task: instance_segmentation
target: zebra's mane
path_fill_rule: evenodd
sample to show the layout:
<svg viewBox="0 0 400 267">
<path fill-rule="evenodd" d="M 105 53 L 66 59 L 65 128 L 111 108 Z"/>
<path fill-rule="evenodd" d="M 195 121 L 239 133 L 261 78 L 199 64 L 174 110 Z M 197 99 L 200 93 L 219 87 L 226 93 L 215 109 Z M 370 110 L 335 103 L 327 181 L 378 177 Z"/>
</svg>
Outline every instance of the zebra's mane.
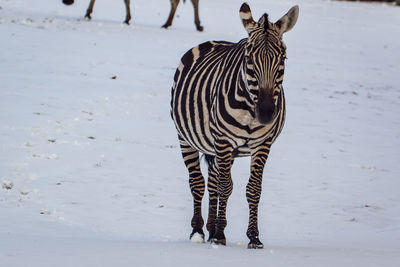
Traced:
<svg viewBox="0 0 400 267">
<path fill-rule="evenodd" d="M 264 29 L 264 33 L 266 34 L 268 29 L 269 29 L 269 25 L 268 14 L 266 13 L 265 12 L 263 16 L 264 18 L 264 26 L 263 24 Z"/>
</svg>

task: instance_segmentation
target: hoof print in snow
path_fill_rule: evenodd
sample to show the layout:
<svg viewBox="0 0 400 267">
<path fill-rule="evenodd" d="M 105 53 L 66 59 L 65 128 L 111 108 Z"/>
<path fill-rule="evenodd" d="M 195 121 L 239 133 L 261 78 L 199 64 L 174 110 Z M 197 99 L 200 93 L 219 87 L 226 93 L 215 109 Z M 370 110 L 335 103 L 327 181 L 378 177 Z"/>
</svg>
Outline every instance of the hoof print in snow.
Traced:
<svg viewBox="0 0 400 267">
<path fill-rule="evenodd" d="M 10 190 L 12 189 L 14 185 L 12 181 L 11 181 L 6 180 L 2 181 L 2 188 L 6 190 Z"/>
<path fill-rule="evenodd" d="M 50 211 L 46 210 L 42 210 L 41 209 L 40 214 L 45 215 L 49 215 L 52 213 Z"/>
<path fill-rule="evenodd" d="M 87 137 L 92 140 L 94 140 L 96 138 L 92 136 Z"/>
<path fill-rule="evenodd" d="M 94 115 L 94 113 L 90 111 L 82 110 L 81 111 L 81 112 L 89 115 L 92 116 Z"/>
<path fill-rule="evenodd" d="M 112 76 L 111 79 L 116 80 L 117 78 L 117 76 Z"/>
<path fill-rule="evenodd" d="M 52 160 L 58 160 L 59 158 L 57 154 L 52 154 L 48 156 L 47 159 Z"/>
</svg>

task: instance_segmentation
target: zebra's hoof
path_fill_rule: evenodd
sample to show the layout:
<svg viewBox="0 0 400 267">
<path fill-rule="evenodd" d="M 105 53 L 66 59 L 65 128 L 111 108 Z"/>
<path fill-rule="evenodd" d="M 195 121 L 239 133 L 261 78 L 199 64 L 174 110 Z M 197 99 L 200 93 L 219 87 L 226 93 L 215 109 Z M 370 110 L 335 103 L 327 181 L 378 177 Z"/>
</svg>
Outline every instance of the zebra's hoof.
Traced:
<svg viewBox="0 0 400 267">
<path fill-rule="evenodd" d="M 221 245 L 226 245 L 226 238 L 223 232 L 217 230 L 212 237 L 210 233 L 210 241 L 212 244 Z"/>
<path fill-rule="evenodd" d="M 170 25 L 165 24 L 160 27 L 166 29 L 167 29 Z"/>
<path fill-rule="evenodd" d="M 190 238 L 191 242 L 196 243 L 204 243 L 205 237 L 205 235 L 202 229 L 194 229 L 192 233 L 190 234 Z"/>
<path fill-rule="evenodd" d="M 251 240 L 248 245 L 248 249 L 263 249 L 264 247 L 260 240 L 257 238 L 255 238 Z"/>
<path fill-rule="evenodd" d="M 196 27 L 197 31 L 202 32 L 204 28 L 203 26 L 199 25 L 197 26 Z"/>
<path fill-rule="evenodd" d="M 215 239 L 215 233 L 211 232 L 209 233 L 209 237 L 207 241 L 208 242 L 212 242 L 213 239 Z"/>
<path fill-rule="evenodd" d="M 211 238 L 211 235 L 210 237 L 211 241 L 209 241 L 213 244 L 220 245 L 226 245 L 226 239 L 224 233 L 220 231 L 216 231 Z"/>
<path fill-rule="evenodd" d="M 89 15 L 85 15 L 85 19 L 87 20 L 91 20 L 91 16 Z"/>
<path fill-rule="evenodd" d="M 213 238 L 209 241 L 213 244 L 218 245 L 224 245 L 225 247 L 226 243 L 226 239 L 221 239 Z"/>
</svg>

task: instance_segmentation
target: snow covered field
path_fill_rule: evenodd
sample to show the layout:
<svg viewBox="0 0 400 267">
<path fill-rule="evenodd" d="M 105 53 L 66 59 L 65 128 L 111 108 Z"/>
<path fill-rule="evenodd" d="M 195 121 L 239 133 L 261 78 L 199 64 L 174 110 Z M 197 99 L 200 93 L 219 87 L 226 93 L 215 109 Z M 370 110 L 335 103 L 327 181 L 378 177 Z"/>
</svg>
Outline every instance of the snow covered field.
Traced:
<svg viewBox="0 0 400 267">
<path fill-rule="evenodd" d="M 275 22 L 294 4 L 300 5 L 300 15 L 296 27 L 285 36 L 288 57 L 284 85 L 287 103 L 287 120 L 283 132 L 274 145 L 265 170 L 259 222 L 263 250 L 248 250 L 246 233 L 248 214 L 245 187 L 249 174 L 249 159 L 236 159 L 233 169 L 234 191 L 228 203 L 227 247 L 189 243 L 192 199 L 187 181 L 187 172 L 182 161 L 174 127 L 169 115 L 170 90 L 175 69 L 183 53 L 193 46 L 208 40 L 238 41 L 246 36 L 238 14 L 242 0 L 200 0 L 200 16 L 205 32 L 195 32 L 191 2 L 179 6 L 173 26 L 169 30 L 160 29 L 169 12 L 169 0 L 133 0 L 131 4 L 133 18 L 130 27 L 122 24 L 125 12 L 123 1 L 97 0 L 91 22 L 82 20 L 88 1 L 79 0 L 72 6 L 64 6 L 60 0 L 0 0 L 0 183 L 13 182 L 11 190 L 0 189 L 0 266 L 218 266 L 249 266 L 255 264 L 261 266 L 400 266 L 400 8 L 388 5 L 335 2 L 321 0 L 281 1 L 248 0 L 256 20 L 266 11 Z"/>
</svg>

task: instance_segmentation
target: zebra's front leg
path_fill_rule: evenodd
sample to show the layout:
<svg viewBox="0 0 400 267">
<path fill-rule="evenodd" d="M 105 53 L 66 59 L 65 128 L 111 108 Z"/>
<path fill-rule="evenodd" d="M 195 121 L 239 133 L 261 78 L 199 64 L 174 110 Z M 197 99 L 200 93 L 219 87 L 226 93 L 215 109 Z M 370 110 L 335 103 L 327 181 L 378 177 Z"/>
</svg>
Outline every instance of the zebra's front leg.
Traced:
<svg viewBox="0 0 400 267">
<path fill-rule="evenodd" d="M 199 0 L 191 0 L 192 4 L 193 4 L 194 12 L 194 22 L 196 26 L 196 29 L 201 32 L 203 31 L 203 25 L 202 27 L 200 23 L 199 12 Z"/>
<path fill-rule="evenodd" d="M 180 137 L 179 137 L 181 149 L 182 154 L 184 162 L 189 172 L 189 183 L 194 203 L 194 209 L 193 216 L 191 221 L 191 225 L 193 229 L 192 233 L 190 235 L 190 239 L 194 242 L 204 242 L 204 233 L 202 229 L 204 222 L 201 212 L 201 204 L 205 189 L 204 179 L 201 172 L 200 167 L 199 153 L 196 149 L 192 148 L 189 144 Z"/>
<path fill-rule="evenodd" d="M 233 162 L 232 155 L 233 150 L 229 142 L 225 141 L 220 141 L 215 143 L 216 153 L 216 161 L 218 172 L 217 180 L 218 202 L 218 216 L 217 214 L 215 233 L 212 242 L 216 244 L 226 245 L 226 239 L 224 234 L 224 230 L 227 224 L 226 215 L 226 211 L 227 203 L 228 199 L 232 192 L 233 186 L 231 175 L 231 167 Z"/>
<path fill-rule="evenodd" d="M 130 0 L 124 0 L 125 5 L 126 9 L 126 17 L 124 23 L 128 25 L 129 25 L 129 21 L 131 20 L 130 3 Z"/>
<path fill-rule="evenodd" d="M 90 2 L 87 10 L 85 16 L 86 19 L 91 20 L 91 14 L 93 10 L 93 5 L 94 7 L 95 0 L 91 0 Z"/>
<path fill-rule="evenodd" d="M 209 233 L 209 237 L 207 241 L 212 242 L 215 237 L 216 225 L 218 202 L 217 179 L 218 171 L 216 166 L 215 157 L 212 157 L 208 162 L 208 184 L 207 186 L 209 194 L 209 208 L 207 224 L 206 226 Z"/>
<path fill-rule="evenodd" d="M 266 143 L 256 148 L 254 152 L 252 152 L 251 163 L 251 173 L 249 181 L 246 188 L 246 196 L 249 206 L 249 222 L 247 231 L 247 235 L 250 240 L 248 248 L 258 249 L 256 248 L 263 248 L 263 245 L 259 239 L 258 220 L 258 207 L 261 194 L 262 186 L 262 178 L 264 166 L 269 154 L 271 142 Z"/>
</svg>

